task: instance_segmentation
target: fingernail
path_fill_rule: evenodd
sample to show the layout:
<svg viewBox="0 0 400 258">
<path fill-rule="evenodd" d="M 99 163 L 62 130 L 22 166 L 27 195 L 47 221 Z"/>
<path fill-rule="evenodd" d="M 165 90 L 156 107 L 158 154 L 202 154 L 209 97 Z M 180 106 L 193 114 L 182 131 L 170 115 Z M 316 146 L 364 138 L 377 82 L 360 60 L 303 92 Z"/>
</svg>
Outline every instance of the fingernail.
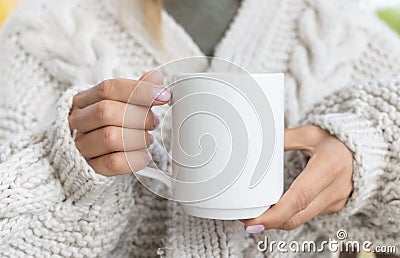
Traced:
<svg viewBox="0 0 400 258">
<path fill-rule="evenodd" d="M 259 233 L 265 230 L 264 226 L 262 225 L 254 225 L 252 226 L 248 226 L 246 229 L 247 232 L 250 233 L 254 234 L 255 233 Z"/>
<path fill-rule="evenodd" d="M 167 90 L 163 88 L 153 88 L 152 91 L 152 95 L 153 99 L 160 101 L 169 101 L 171 97 L 171 93 Z"/>
<path fill-rule="evenodd" d="M 150 134 L 149 135 L 149 139 L 150 145 L 154 142 L 154 136 Z"/>
<path fill-rule="evenodd" d="M 155 116 L 154 117 L 154 121 L 153 122 L 154 128 L 157 128 L 159 126 L 160 122 L 159 118 Z"/>
</svg>

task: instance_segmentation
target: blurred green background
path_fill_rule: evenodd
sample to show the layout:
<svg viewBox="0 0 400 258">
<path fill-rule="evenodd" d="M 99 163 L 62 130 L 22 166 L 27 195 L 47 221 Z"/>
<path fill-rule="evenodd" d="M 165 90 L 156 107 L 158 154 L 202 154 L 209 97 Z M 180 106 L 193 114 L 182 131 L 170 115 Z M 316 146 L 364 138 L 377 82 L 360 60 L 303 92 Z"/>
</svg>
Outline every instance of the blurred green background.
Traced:
<svg viewBox="0 0 400 258">
<path fill-rule="evenodd" d="M 388 8 L 378 9 L 377 12 L 378 17 L 385 21 L 386 23 L 400 35 L 400 7 L 391 7 L 393 8 Z"/>
</svg>

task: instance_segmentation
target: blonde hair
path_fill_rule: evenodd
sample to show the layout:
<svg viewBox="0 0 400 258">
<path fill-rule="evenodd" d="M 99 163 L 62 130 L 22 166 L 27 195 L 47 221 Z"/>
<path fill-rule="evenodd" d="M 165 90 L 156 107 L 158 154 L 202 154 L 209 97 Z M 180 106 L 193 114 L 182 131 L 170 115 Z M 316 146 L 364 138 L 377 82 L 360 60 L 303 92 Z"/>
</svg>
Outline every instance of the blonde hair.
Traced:
<svg viewBox="0 0 400 258">
<path fill-rule="evenodd" d="M 147 30 L 149 31 L 151 36 L 159 43 L 161 38 L 162 14 L 162 7 L 163 0 L 119 0 L 119 16 L 120 22 L 122 26 L 129 30 L 132 25 L 133 21 L 132 17 L 139 16 L 134 18 L 141 18 L 142 22 L 146 25 Z M 135 21 L 138 22 L 138 20 Z"/>
<path fill-rule="evenodd" d="M 162 0 L 141 0 L 142 7 L 144 12 L 144 15 L 146 19 L 146 24 L 151 33 L 155 36 L 159 35 L 161 27 L 161 22 L 162 4 Z"/>
</svg>

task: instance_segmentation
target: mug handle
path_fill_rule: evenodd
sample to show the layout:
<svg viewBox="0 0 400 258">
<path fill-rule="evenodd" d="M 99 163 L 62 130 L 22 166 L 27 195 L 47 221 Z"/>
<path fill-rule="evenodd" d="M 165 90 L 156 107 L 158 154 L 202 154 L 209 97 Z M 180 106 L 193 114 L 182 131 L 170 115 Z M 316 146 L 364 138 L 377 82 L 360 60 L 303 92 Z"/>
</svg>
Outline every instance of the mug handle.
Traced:
<svg viewBox="0 0 400 258">
<path fill-rule="evenodd" d="M 137 175 L 143 176 L 145 177 L 154 179 L 161 182 L 162 183 L 167 187 L 170 189 L 172 189 L 172 185 L 173 181 L 171 178 L 161 171 L 157 169 L 149 167 L 147 167 L 137 172 L 134 173 Z"/>
</svg>

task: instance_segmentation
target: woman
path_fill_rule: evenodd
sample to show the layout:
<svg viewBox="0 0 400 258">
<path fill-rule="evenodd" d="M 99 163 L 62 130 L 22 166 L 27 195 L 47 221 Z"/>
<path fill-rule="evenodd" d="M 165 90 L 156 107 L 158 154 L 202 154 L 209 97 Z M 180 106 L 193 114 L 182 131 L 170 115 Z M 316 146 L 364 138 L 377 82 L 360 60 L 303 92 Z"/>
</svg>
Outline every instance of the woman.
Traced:
<svg viewBox="0 0 400 258">
<path fill-rule="evenodd" d="M 69 256 L 152 257 L 158 255 L 171 257 L 192 256 L 254 257 L 266 255 L 257 249 L 257 244 L 272 233 L 276 241 L 334 239 L 339 228 L 347 230 L 349 240 L 358 241 L 370 240 L 373 244 L 396 245 L 399 251 L 400 193 L 399 189 L 400 79 L 394 79 L 400 72 L 400 40 L 376 19 L 358 9 L 353 1 L 294 0 L 276 1 L 253 0 L 235 1 L 184 1 L 166 1 L 164 12 L 159 1 L 137 1 L 75 0 L 56 1 L 30 0 L 18 9 L 5 25 L 1 35 L 0 154 L 1 256 L 13 257 L 32 256 Z M 176 203 L 166 201 L 145 190 L 131 173 L 146 166 L 150 158 L 144 150 L 148 146 L 154 160 L 162 170 L 170 170 L 166 157 L 162 155 L 159 133 L 153 130 L 154 140 L 148 132 L 157 128 L 162 111 L 146 114 L 151 102 L 158 106 L 165 105 L 172 95 L 162 88 L 161 74 L 145 72 L 171 60 L 206 54 L 226 59 L 252 72 L 286 72 L 286 126 L 293 128 L 285 131 L 285 150 L 299 150 L 310 158 L 306 164 L 302 154 L 292 153 L 286 156 L 286 182 L 288 189 L 279 202 L 258 218 L 240 222 L 201 219 L 185 215 Z M 121 138 L 123 110 L 127 105 L 134 110 L 134 122 L 127 127 L 130 137 L 138 139 L 128 146 L 126 155 L 136 161 L 132 171 L 127 164 Z M 137 92 L 133 101 L 127 104 L 127 98 L 140 82 L 146 82 Z M 270 254 L 278 257 L 299 255 L 275 251 Z M 185 8 L 198 5 L 189 12 Z"/>
</svg>

